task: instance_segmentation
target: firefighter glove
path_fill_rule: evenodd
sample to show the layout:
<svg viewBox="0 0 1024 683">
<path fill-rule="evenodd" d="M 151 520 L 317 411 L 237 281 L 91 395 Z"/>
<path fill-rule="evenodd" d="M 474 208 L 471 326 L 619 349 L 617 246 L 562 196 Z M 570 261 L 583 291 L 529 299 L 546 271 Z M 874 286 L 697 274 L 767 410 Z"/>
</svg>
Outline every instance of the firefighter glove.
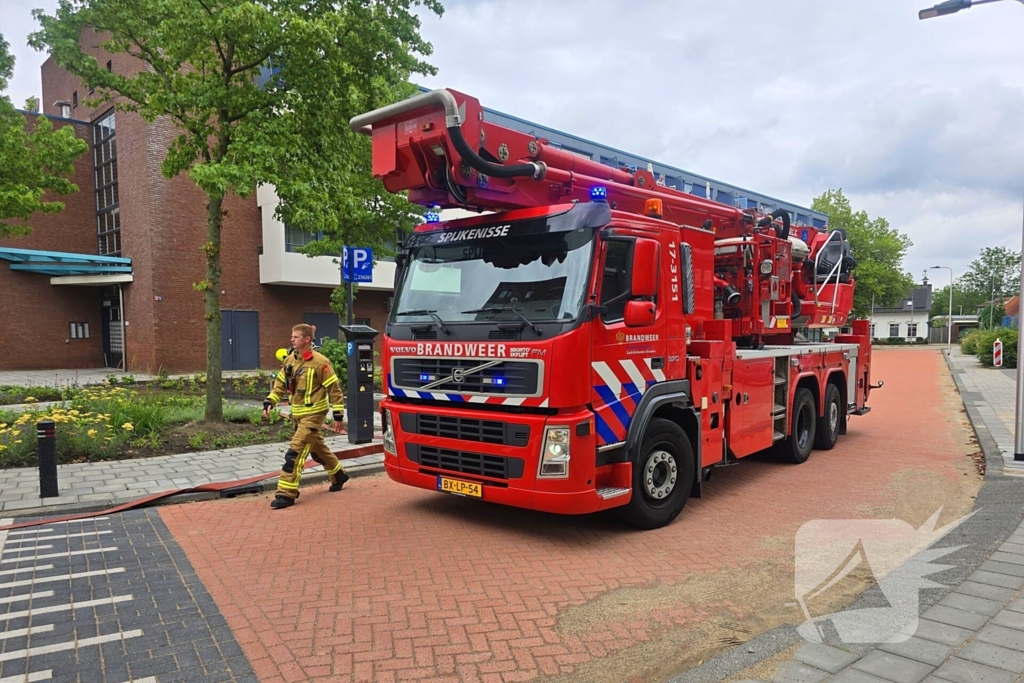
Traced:
<svg viewBox="0 0 1024 683">
<path fill-rule="evenodd" d="M 333 411 L 333 419 L 336 424 L 342 423 L 344 419 L 343 411 Z"/>
</svg>

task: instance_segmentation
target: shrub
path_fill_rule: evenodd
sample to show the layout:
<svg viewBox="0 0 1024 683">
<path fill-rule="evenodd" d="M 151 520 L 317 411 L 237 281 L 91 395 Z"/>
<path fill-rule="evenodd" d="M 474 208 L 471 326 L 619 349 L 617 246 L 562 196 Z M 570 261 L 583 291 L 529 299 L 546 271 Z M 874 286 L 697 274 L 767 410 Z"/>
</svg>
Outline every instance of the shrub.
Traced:
<svg viewBox="0 0 1024 683">
<path fill-rule="evenodd" d="M 976 355 L 978 351 L 978 337 L 981 330 L 974 330 L 962 335 L 960 339 L 960 345 L 962 353 L 970 355 Z"/>
<path fill-rule="evenodd" d="M 996 328 L 994 329 L 980 330 L 977 337 L 977 357 L 984 367 L 993 367 L 993 343 L 997 338 L 1001 340 L 1003 345 L 1003 368 L 1015 368 L 1017 363 L 1017 345 L 1018 337 L 1017 330 L 1006 328 Z"/>
<path fill-rule="evenodd" d="M 319 351 L 329 359 L 334 370 L 338 377 L 344 393 L 347 386 L 347 343 L 340 342 L 332 338 L 324 338 Z"/>
<path fill-rule="evenodd" d="M 0 385 L 0 405 L 9 405 L 47 401 L 58 401 L 70 398 L 75 392 L 74 388 L 63 389 L 53 386 L 32 386 Z"/>
</svg>

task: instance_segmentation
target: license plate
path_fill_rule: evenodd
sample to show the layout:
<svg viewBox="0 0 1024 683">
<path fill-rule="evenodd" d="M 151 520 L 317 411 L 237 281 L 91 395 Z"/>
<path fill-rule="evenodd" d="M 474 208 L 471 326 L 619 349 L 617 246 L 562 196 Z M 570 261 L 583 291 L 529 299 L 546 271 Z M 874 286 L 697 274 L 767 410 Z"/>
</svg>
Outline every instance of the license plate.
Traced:
<svg viewBox="0 0 1024 683">
<path fill-rule="evenodd" d="M 478 483 L 469 482 L 438 476 L 437 490 L 459 495 L 482 498 L 482 485 Z"/>
</svg>

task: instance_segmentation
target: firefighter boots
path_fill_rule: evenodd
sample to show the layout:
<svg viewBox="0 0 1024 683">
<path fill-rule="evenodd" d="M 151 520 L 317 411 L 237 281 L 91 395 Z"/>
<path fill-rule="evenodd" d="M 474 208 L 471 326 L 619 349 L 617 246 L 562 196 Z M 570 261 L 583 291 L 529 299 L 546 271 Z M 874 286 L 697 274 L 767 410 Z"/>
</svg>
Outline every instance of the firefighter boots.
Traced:
<svg viewBox="0 0 1024 683">
<path fill-rule="evenodd" d="M 343 486 L 350 478 L 344 470 L 339 470 L 334 476 L 334 482 L 332 482 L 329 488 L 329 492 L 334 492 L 341 491 Z"/>
</svg>

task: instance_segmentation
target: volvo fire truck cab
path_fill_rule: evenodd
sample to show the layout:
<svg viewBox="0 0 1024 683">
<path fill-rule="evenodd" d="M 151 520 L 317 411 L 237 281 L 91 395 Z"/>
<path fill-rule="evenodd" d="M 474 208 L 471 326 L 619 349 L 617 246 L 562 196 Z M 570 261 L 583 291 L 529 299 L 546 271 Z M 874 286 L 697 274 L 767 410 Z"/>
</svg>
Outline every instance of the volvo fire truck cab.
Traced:
<svg viewBox="0 0 1024 683">
<path fill-rule="evenodd" d="M 497 503 L 563 514 L 579 514 L 619 507 L 631 523 L 645 529 L 670 524 L 715 469 L 771 447 L 787 462 L 802 463 L 814 449 L 832 449 L 853 414 L 864 414 L 871 387 L 868 321 L 852 321 L 852 332 L 827 343 L 797 343 L 795 325 L 845 325 L 852 303 L 852 257 L 843 236 L 802 227 L 791 236 L 788 215 L 753 216 L 657 187 L 640 172 L 625 180 L 572 173 L 569 184 L 551 168 L 490 186 L 497 163 L 481 161 L 479 152 L 447 144 L 462 133 L 451 94 L 357 116 L 351 127 L 374 136 L 374 171 L 392 191 L 407 190 L 425 203 L 499 211 L 442 223 L 434 212 L 399 246 L 394 299 L 382 349 L 387 398 L 381 403 L 386 472 L 396 482 Z M 451 186 L 458 173 L 468 176 L 479 166 L 474 185 Z M 438 101 L 444 103 L 447 129 L 436 125 Z M 496 139 L 494 159 L 508 157 Z M 521 145 L 537 158 L 544 148 Z"/>
</svg>

